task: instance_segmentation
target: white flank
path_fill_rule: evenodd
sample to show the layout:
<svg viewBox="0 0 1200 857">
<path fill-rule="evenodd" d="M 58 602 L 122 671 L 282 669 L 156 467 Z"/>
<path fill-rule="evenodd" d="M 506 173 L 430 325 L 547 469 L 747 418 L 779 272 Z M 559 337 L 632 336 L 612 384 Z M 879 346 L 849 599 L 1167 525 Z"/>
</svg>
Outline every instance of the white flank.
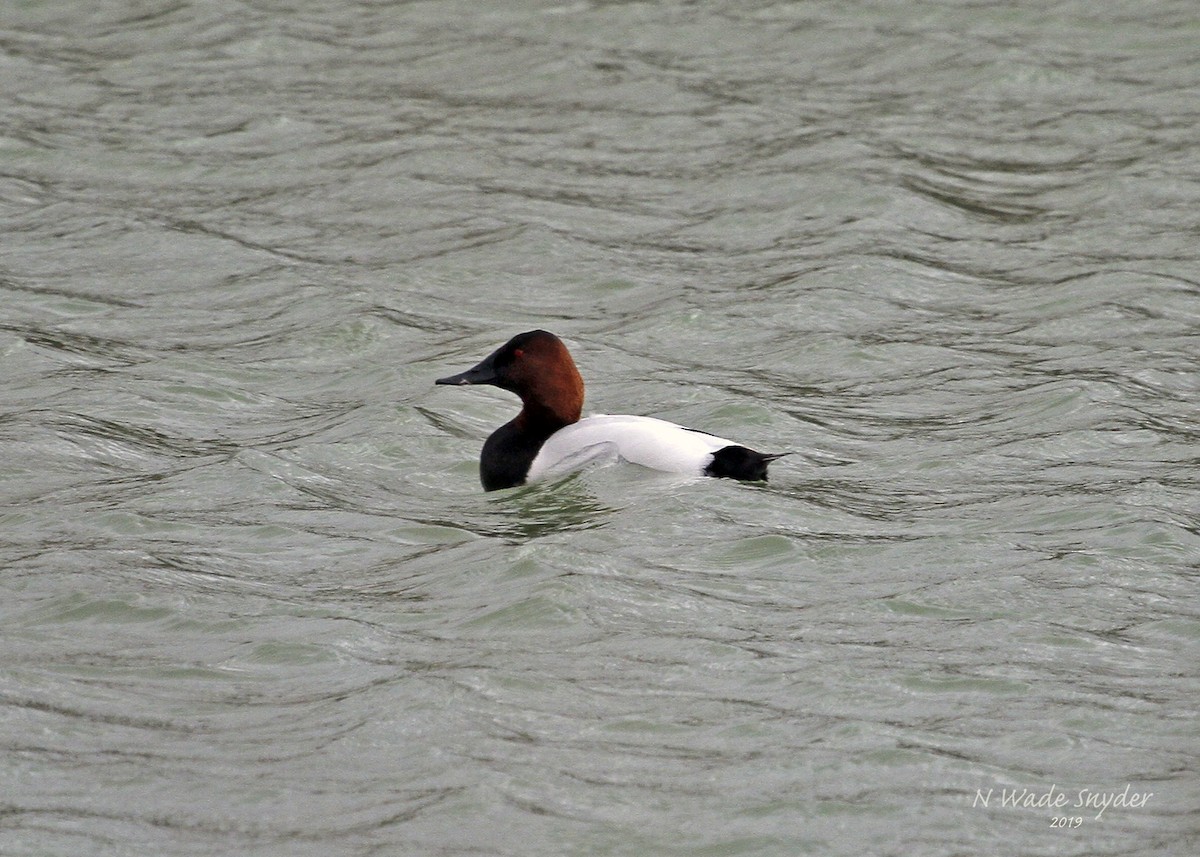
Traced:
<svg viewBox="0 0 1200 857">
<path fill-rule="evenodd" d="M 699 476 L 711 461 L 714 452 L 727 446 L 736 445 L 733 441 L 685 428 L 676 424 L 654 418 L 628 415 L 593 415 L 561 429 L 547 440 L 532 463 L 527 478 L 532 481 L 576 469 L 596 459 L 614 454 L 627 461 L 658 470 Z"/>
</svg>

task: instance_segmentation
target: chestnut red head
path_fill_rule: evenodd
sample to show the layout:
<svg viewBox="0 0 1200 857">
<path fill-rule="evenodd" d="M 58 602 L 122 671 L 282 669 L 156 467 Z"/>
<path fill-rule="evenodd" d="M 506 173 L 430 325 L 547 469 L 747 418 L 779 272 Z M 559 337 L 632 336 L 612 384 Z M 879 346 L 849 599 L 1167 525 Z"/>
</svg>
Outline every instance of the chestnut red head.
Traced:
<svg viewBox="0 0 1200 857">
<path fill-rule="evenodd" d="M 534 330 L 517 335 L 472 368 L 458 374 L 435 380 L 438 385 L 493 385 L 514 393 L 523 400 L 523 417 L 565 424 L 577 422 L 581 416 L 584 394 L 583 381 L 567 348 L 557 336 L 544 330 Z"/>
</svg>

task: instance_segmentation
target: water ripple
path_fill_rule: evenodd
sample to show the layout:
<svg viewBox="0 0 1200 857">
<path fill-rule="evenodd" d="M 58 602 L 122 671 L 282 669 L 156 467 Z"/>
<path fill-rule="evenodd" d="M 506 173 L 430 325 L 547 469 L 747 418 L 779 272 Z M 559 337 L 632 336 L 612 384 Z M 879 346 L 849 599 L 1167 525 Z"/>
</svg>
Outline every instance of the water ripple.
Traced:
<svg viewBox="0 0 1200 857">
<path fill-rule="evenodd" d="M 19 788 L 4 800 L 3 853 L 762 853 L 964 853 L 1001 838 L 1011 851 L 1156 854 L 1182 849 L 1195 799 L 1194 658 L 1200 627 L 1189 600 L 1199 539 L 1194 331 L 1199 318 L 1194 15 L 1181 4 L 1093 9 L 806 4 L 401 5 L 363 1 L 341 6 L 260 4 L 14 5 L 0 34 L 6 77 L 0 191 L 3 388 L 0 392 L 6 635 L 0 738 Z M 476 464 L 482 439 L 518 407 L 503 391 L 436 389 L 431 382 L 533 326 L 564 336 L 587 378 L 589 409 L 658 415 L 791 454 L 762 486 L 686 480 L 614 465 L 495 496 L 480 493 Z M 1043 813 L 970 806 L 977 789 L 1065 787 L 1156 792 L 1149 805 L 1056 831 Z"/>
</svg>

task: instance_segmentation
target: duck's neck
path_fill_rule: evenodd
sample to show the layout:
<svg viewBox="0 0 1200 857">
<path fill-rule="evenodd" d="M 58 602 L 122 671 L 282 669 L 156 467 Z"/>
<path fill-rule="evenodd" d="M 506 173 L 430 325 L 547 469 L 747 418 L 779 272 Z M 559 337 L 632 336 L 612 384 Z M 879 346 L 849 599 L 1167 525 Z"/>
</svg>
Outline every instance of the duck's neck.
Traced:
<svg viewBox="0 0 1200 857">
<path fill-rule="evenodd" d="M 568 425 L 578 422 L 581 416 L 584 399 L 584 387 L 582 379 L 573 363 L 567 354 L 565 368 L 551 377 L 542 379 L 535 389 L 518 390 L 522 400 L 522 410 L 518 418 L 519 424 L 527 429 L 548 435 Z"/>
<path fill-rule="evenodd" d="M 522 409 L 515 421 L 521 428 L 532 433 L 548 436 L 568 425 L 579 421 L 582 410 L 582 400 L 567 403 L 560 398 L 556 406 L 543 401 L 524 400 Z"/>
</svg>

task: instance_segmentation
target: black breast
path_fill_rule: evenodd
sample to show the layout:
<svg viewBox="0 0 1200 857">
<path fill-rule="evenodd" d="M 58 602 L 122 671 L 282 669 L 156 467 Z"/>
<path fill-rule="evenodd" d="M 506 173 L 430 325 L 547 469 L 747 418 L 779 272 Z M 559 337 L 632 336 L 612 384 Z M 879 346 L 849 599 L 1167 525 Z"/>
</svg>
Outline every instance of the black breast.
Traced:
<svg viewBox="0 0 1200 857">
<path fill-rule="evenodd" d="M 517 429 L 515 419 L 502 426 L 490 435 L 484 445 L 481 456 L 480 476 L 484 491 L 498 490 L 524 484 L 531 465 L 545 441 L 546 437 L 528 430 Z"/>
</svg>

